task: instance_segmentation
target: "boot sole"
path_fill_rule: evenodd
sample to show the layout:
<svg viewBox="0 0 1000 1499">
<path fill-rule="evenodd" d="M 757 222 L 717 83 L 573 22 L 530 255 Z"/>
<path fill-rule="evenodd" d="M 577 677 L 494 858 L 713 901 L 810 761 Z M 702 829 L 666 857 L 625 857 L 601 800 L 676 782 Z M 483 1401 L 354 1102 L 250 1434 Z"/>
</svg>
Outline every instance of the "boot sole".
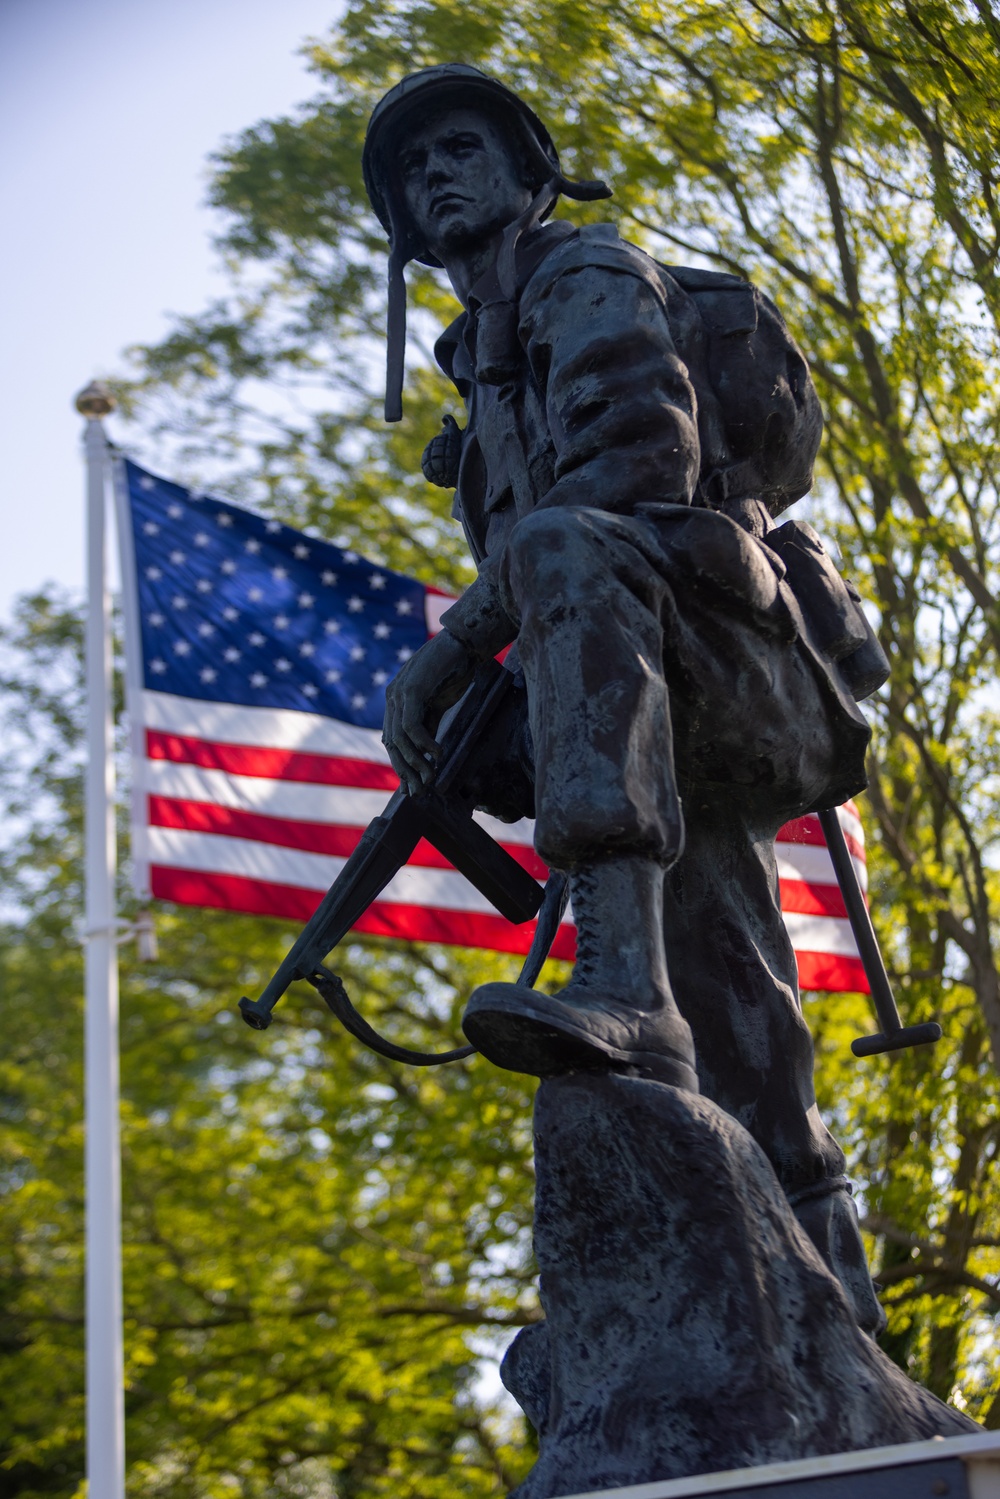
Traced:
<svg viewBox="0 0 1000 1499">
<path fill-rule="evenodd" d="M 570 1024 L 556 1028 L 540 1014 L 532 1015 L 523 1005 L 515 1012 L 504 1006 L 491 1007 L 488 999 L 477 1004 L 474 996 L 463 1022 L 463 1029 L 470 1042 L 495 1065 L 504 1069 L 543 1078 L 572 1070 L 602 1068 L 632 1068 L 647 1078 L 695 1093 L 699 1091 L 696 1070 L 683 1059 L 660 1052 L 650 1052 L 618 1048 Z"/>
</svg>

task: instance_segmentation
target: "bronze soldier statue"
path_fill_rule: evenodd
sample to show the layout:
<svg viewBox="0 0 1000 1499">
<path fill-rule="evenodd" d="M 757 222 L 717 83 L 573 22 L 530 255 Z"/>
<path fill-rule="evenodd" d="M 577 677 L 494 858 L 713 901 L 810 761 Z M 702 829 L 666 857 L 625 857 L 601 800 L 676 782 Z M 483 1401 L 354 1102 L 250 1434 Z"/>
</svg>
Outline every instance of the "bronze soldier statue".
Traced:
<svg viewBox="0 0 1000 1499">
<path fill-rule="evenodd" d="M 883 682 L 888 669 L 856 600 L 809 527 L 774 518 L 809 489 L 823 420 L 806 363 L 773 305 L 748 282 L 724 273 L 661 265 L 604 224 L 580 227 L 548 218 L 560 194 L 587 199 L 608 195 L 603 184 L 568 181 L 541 120 L 505 86 L 464 64 L 418 71 L 391 90 L 372 114 L 363 157 L 367 191 L 391 242 L 388 419 L 400 416 L 407 261 L 443 267 L 464 310 L 438 340 L 436 356 L 468 407 L 464 433 L 450 419 L 424 455 L 427 476 L 456 489 L 455 505 L 480 573 L 443 619 L 444 628 L 405 665 L 389 688 L 384 737 L 394 767 L 411 790 L 433 779 L 440 715 L 464 693 L 478 664 L 515 642 L 506 664 L 524 675 L 526 712 L 510 732 L 510 775 L 481 804 L 501 816 L 534 816 L 540 857 L 569 876 L 579 953 L 569 984 L 554 996 L 517 984 L 488 983 L 471 996 L 463 1025 L 470 1040 L 498 1066 L 543 1077 L 578 1069 L 615 1069 L 706 1094 L 747 1128 L 768 1156 L 797 1217 L 852 1298 L 860 1326 L 875 1333 L 884 1321 L 870 1282 L 841 1150 L 823 1125 L 814 1099 L 812 1043 L 801 1013 L 794 956 L 780 912 L 773 838 L 784 822 L 862 791 L 869 728 L 856 703 Z"/>
</svg>

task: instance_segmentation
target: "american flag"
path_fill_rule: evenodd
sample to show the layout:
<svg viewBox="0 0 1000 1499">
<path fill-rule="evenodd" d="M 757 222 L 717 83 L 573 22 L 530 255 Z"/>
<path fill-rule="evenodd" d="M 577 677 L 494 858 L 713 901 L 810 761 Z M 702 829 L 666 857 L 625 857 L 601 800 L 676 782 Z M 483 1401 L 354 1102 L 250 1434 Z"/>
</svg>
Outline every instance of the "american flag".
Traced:
<svg viewBox="0 0 1000 1499">
<path fill-rule="evenodd" d="M 306 922 L 366 828 L 399 784 L 380 740 L 386 685 L 396 671 L 436 630 L 450 596 L 287 525 L 166 481 L 127 461 L 122 465 L 119 499 L 133 757 L 133 862 L 139 895 Z M 431 846 L 423 842 L 355 928 L 367 934 L 524 953 L 535 925 L 512 926 Z M 817 818 L 806 816 L 780 830 L 777 848 L 783 912 L 795 948 L 803 988 L 866 991 L 868 987 Z M 477 813 L 485 829 L 540 881 L 548 873 L 532 847 L 533 823 L 504 824 Z M 839 812 L 860 878 L 865 879 L 863 831 L 851 804 Z M 568 921 L 557 935 L 553 956 L 572 958 L 575 932 Z"/>
</svg>

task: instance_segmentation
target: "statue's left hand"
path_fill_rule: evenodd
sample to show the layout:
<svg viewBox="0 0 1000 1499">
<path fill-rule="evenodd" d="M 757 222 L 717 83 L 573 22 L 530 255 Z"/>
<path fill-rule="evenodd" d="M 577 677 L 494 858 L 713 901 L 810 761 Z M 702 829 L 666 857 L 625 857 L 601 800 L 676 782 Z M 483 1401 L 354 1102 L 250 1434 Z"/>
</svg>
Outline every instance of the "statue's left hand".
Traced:
<svg viewBox="0 0 1000 1499">
<path fill-rule="evenodd" d="M 472 680 L 478 661 L 468 648 L 444 629 L 425 644 L 401 669 L 386 690 L 386 711 L 382 738 L 394 769 L 411 794 L 430 784 L 434 777 L 440 748 L 428 725 L 436 726 L 442 714 L 460 698 Z"/>
</svg>

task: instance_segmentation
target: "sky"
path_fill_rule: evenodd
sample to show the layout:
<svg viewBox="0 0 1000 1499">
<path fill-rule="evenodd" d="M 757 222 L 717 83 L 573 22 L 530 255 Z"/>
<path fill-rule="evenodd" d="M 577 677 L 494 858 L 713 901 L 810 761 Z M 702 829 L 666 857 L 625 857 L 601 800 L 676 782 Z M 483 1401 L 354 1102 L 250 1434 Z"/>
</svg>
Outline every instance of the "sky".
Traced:
<svg viewBox="0 0 1000 1499">
<path fill-rule="evenodd" d="M 318 84 L 298 52 L 305 39 L 324 35 L 338 10 L 337 0 L 169 0 L 0 0 L 0 369 L 0 503 L 6 521 L 0 555 L 0 622 L 9 618 L 14 597 L 51 581 L 82 590 L 84 537 L 82 421 L 73 406 L 76 393 L 93 378 L 124 370 L 122 352 L 130 343 L 155 341 L 169 328 L 169 313 L 195 313 L 225 282 L 210 240 L 218 221 L 204 203 L 208 178 L 207 156 L 226 138 L 264 118 L 281 115 L 317 92 Z"/>
</svg>

